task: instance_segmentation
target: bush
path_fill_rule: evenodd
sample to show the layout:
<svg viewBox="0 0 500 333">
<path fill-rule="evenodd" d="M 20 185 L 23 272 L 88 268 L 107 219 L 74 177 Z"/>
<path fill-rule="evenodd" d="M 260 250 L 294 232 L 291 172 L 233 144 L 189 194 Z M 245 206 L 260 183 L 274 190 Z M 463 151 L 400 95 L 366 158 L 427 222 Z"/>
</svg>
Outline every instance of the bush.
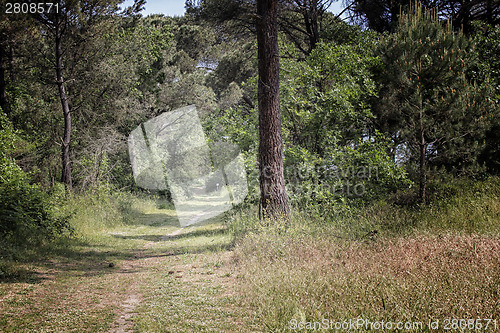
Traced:
<svg viewBox="0 0 500 333">
<path fill-rule="evenodd" d="M 14 243 L 37 241 L 44 239 L 52 239 L 57 235 L 71 230 L 65 217 L 56 218 L 52 213 L 52 206 L 47 195 L 43 192 L 35 185 L 31 185 L 25 181 L 19 181 L 18 183 L 4 182 L 0 182 L 0 236 Z"/>
<path fill-rule="evenodd" d="M 8 154 L 15 149 L 15 142 L 20 140 L 18 135 L 12 128 L 3 114 L 0 118 L 0 237 L 2 241 L 2 249 L 14 245 L 31 245 L 41 241 L 53 239 L 55 236 L 71 230 L 66 217 L 56 217 L 53 213 L 53 206 L 49 200 L 49 196 L 36 185 L 30 184 L 28 175 L 21 169 Z"/>
</svg>

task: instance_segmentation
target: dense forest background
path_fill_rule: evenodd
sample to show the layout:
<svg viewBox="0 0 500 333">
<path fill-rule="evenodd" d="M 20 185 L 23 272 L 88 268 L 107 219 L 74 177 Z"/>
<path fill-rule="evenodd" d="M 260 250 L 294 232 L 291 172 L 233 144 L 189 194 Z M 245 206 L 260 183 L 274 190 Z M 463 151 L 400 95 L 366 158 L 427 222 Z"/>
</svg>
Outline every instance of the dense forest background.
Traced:
<svg viewBox="0 0 500 333">
<path fill-rule="evenodd" d="M 6 13 L 6 1 L 2 0 L 0 18 L 0 244 L 5 247 L 49 240 L 71 231 L 70 215 L 57 209 L 73 196 L 101 195 L 101 200 L 114 200 L 111 193 L 145 193 L 135 185 L 128 154 L 127 137 L 139 124 L 158 115 L 193 103 L 197 106 L 209 141 L 237 143 L 245 156 L 250 192 L 241 209 L 252 209 L 259 201 L 258 167 L 257 44 L 255 33 L 255 1 L 234 0 L 187 0 L 185 16 L 140 15 L 144 0 L 136 0 L 133 6 L 122 10 L 119 0 L 59 1 L 58 12 Z M 456 186 L 493 180 L 500 172 L 500 16 L 498 4 L 494 0 L 460 1 L 443 0 L 415 2 L 349 0 L 345 5 L 349 19 L 343 20 L 328 11 L 331 0 L 281 0 L 279 6 L 280 89 L 285 177 L 291 208 L 323 219 L 376 205 L 420 209 L 456 192 Z M 159 193 L 170 201 L 168 193 Z"/>
</svg>

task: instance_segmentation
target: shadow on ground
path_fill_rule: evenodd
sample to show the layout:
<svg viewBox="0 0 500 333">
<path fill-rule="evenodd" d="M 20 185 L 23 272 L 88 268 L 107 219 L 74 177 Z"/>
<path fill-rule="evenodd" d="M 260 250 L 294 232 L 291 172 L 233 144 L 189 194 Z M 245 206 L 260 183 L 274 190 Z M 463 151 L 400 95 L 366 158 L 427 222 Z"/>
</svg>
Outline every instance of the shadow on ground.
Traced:
<svg viewBox="0 0 500 333">
<path fill-rule="evenodd" d="M 128 214 L 129 216 L 128 220 L 131 221 L 125 224 L 129 225 L 133 225 L 160 226 L 166 226 L 181 227 L 179 222 L 176 213 L 172 213 L 176 211 L 168 211 L 172 214 L 166 214 L 156 213 L 146 214 L 135 209 L 131 208 Z"/>
<path fill-rule="evenodd" d="M 113 235 L 113 237 L 123 239 L 127 239 L 144 240 L 156 242 L 174 241 L 176 240 L 188 238 L 205 237 L 215 236 L 227 234 L 227 230 L 223 228 L 216 229 L 209 229 L 195 230 L 185 233 L 170 236 L 168 235 Z"/>
<path fill-rule="evenodd" d="M 76 277 L 94 277 L 108 274 L 127 273 L 142 270 L 138 268 L 131 268 L 123 269 L 120 263 L 127 261 L 132 264 L 127 267 L 140 267 L 140 265 L 134 265 L 132 262 L 146 258 L 176 256 L 187 254 L 196 254 L 216 252 L 231 249 L 233 245 L 231 241 L 221 240 L 216 238 L 227 233 L 226 228 L 200 229 L 194 226 L 192 231 L 171 236 L 158 234 L 152 235 L 109 235 L 115 238 L 127 240 L 142 240 L 155 243 L 161 247 L 143 248 L 132 242 L 128 248 L 113 249 L 110 245 L 73 238 L 62 239 L 41 251 L 22 259 L 17 259 L 7 263 L 13 268 L 9 274 L 0 275 L 0 283 L 21 283 L 38 284 L 47 279 L 47 274 L 52 275 L 58 272 L 64 272 Z M 173 221 L 177 222 L 176 218 L 170 219 L 161 214 L 142 214 L 149 217 L 153 216 L 153 220 L 159 221 L 161 216 L 163 222 L 162 226 L 172 226 Z M 205 239 L 197 245 L 195 239 L 200 237 L 207 238 L 213 237 L 213 240 Z M 150 223 L 138 222 L 141 224 L 154 225 Z M 182 244 L 175 244 L 176 241 L 182 241 Z"/>
</svg>

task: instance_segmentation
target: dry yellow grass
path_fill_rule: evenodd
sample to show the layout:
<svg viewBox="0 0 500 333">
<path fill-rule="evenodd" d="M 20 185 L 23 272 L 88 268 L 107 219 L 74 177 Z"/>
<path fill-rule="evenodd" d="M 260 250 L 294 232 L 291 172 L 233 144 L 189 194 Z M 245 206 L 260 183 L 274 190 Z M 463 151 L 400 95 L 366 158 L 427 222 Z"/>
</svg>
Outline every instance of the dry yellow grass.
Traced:
<svg viewBox="0 0 500 333">
<path fill-rule="evenodd" d="M 323 237 L 285 237 L 275 235 L 264 240 L 261 236 L 248 236 L 240 244 L 234 258 L 234 263 L 241 272 L 242 287 L 248 297 L 248 301 L 257 311 L 262 324 L 270 331 L 283 332 L 292 331 L 290 323 L 292 319 L 312 322 L 326 319 L 338 321 L 361 318 L 373 321 L 380 320 L 397 322 L 418 321 L 427 323 L 429 319 L 462 318 L 500 318 L 499 296 L 500 274 L 500 237 L 443 235 L 379 240 L 375 242 L 345 241 Z"/>
</svg>

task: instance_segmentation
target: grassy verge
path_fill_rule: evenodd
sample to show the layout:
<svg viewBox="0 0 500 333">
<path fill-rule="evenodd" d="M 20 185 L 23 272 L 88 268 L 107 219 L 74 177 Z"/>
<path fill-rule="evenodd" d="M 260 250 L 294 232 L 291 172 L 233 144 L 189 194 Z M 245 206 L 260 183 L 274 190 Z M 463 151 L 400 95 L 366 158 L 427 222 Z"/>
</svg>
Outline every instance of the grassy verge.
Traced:
<svg viewBox="0 0 500 333">
<path fill-rule="evenodd" d="M 238 248 L 236 258 L 241 275 L 242 287 L 250 306 L 254 308 L 263 327 L 272 332 L 291 332 L 293 320 L 305 322 L 320 322 L 325 319 L 337 321 L 364 319 L 372 321 L 413 322 L 426 322 L 430 319 L 461 318 L 500 318 L 498 285 L 500 285 L 500 237 L 473 236 L 416 236 L 408 238 L 378 240 L 374 243 L 340 241 L 336 239 L 303 237 L 290 237 L 275 235 L 267 239 L 261 236 L 252 235 L 245 238 Z"/>
<path fill-rule="evenodd" d="M 250 218 L 236 218 L 231 228 L 239 235 L 234 257 L 246 303 L 256 311 L 260 325 L 270 332 L 291 332 L 308 323 L 324 329 L 325 319 L 335 322 L 354 321 L 361 319 L 373 322 L 416 323 L 409 331 L 420 331 L 428 325 L 429 320 L 439 319 L 442 330 L 445 318 L 469 319 L 486 318 L 500 320 L 500 300 L 498 288 L 500 284 L 500 185 L 497 179 L 467 187 L 463 187 L 425 207 L 400 207 L 382 202 L 354 214 L 313 219 L 296 214 L 292 227 L 285 231 L 281 228 L 260 228 L 257 220 Z M 370 326 L 360 326 L 352 331 L 369 330 Z M 334 326 L 322 331 L 336 331 Z"/>
</svg>

